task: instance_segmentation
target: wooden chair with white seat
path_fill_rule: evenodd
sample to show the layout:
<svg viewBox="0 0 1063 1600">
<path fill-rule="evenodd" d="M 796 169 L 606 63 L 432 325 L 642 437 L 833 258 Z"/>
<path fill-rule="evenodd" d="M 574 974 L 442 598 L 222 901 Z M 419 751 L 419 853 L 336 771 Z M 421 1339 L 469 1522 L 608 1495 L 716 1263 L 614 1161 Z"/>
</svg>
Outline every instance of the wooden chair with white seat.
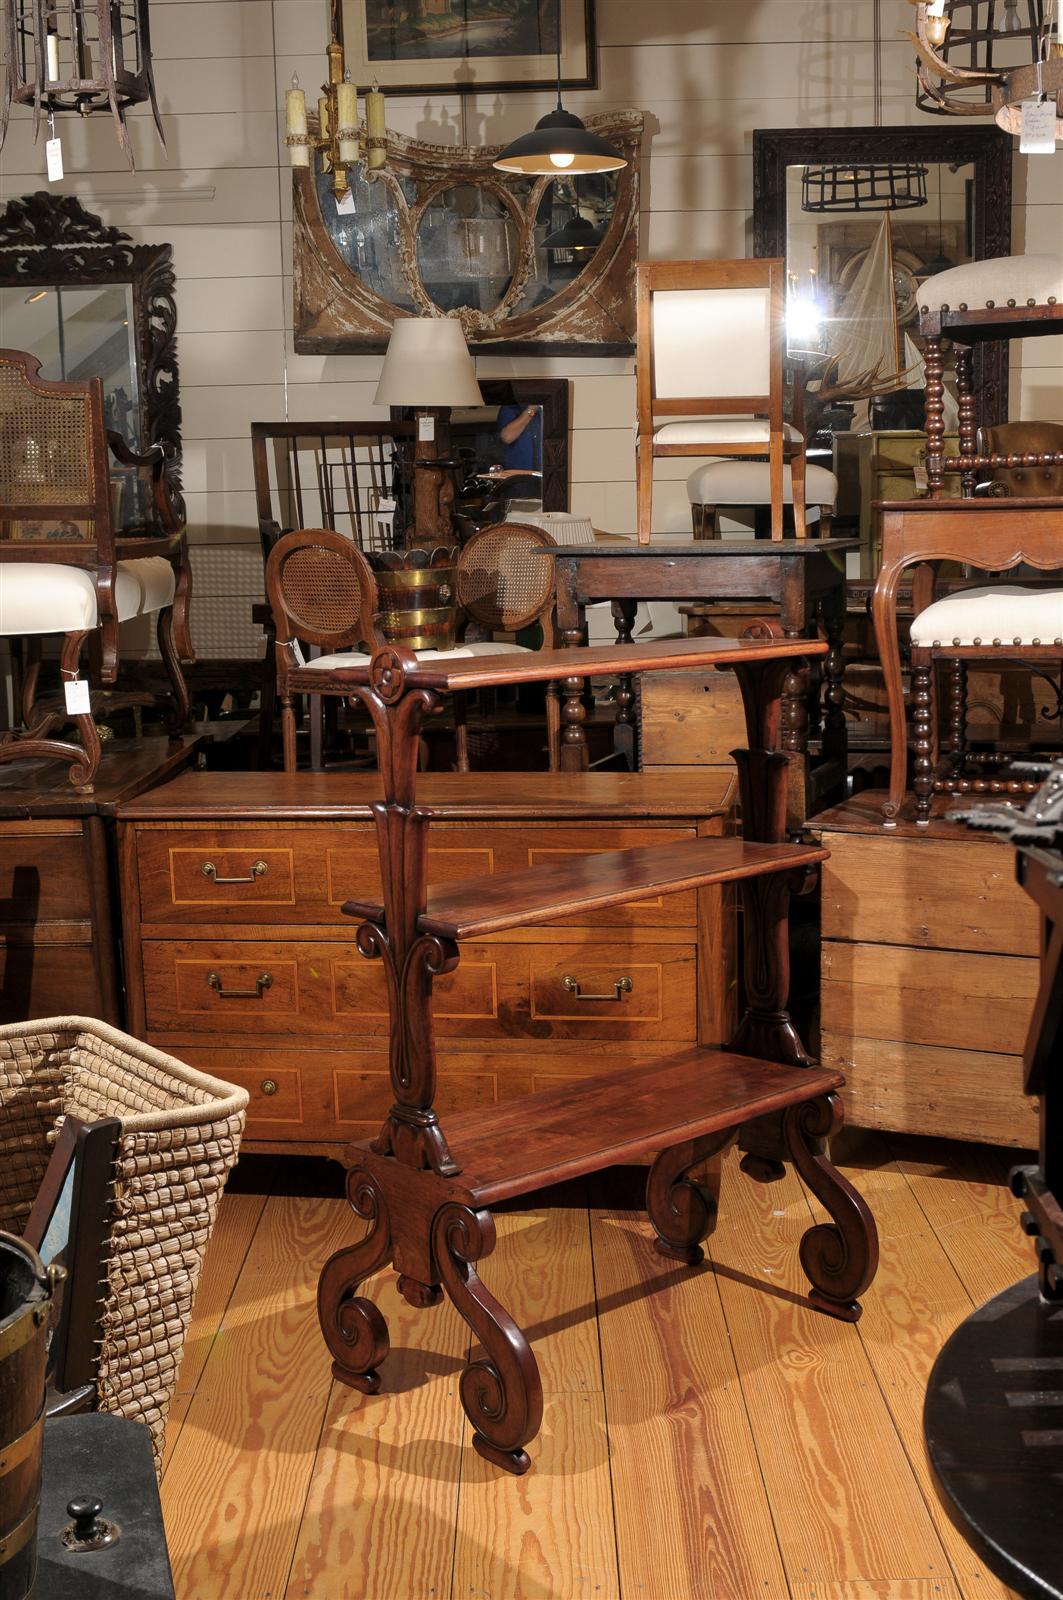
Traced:
<svg viewBox="0 0 1063 1600">
<path fill-rule="evenodd" d="M 780 259 L 728 261 L 640 262 L 637 277 L 637 424 L 636 465 L 639 542 L 648 543 L 651 539 L 654 461 L 667 457 L 734 458 L 763 462 L 773 541 L 783 538 L 784 477 L 790 476 L 796 536 L 806 537 L 806 447 L 800 431 L 784 421 L 785 263 Z"/>
<path fill-rule="evenodd" d="M 367 560 L 351 540 L 329 529 L 299 530 L 283 536 L 271 549 L 266 568 L 266 586 L 277 634 L 277 690 L 281 705 L 285 772 L 296 771 L 296 717 L 292 697 L 299 694 L 350 697 L 346 684 L 335 680 L 335 672 L 368 663 L 372 652 L 387 642 L 381 623 L 377 581 Z M 471 623 L 481 631 L 515 633 L 542 620 L 550 645 L 554 594 L 553 561 L 545 556 L 555 542 L 542 528 L 504 522 L 478 531 L 461 550 L 456 575 L 460 633 L 466 633 Z M 512 653 L 523 648 L 510 642 L 481 639 L 444 651 L 416 650 L 417 658 L 450 659 Z M 557 696 L 548 694 L 546 704 L 549 770 L 560 770 L 560 717 Z M 470 771 L 465 697 L 454 708 L 458 771 Z M 301 660 L 300 643 L 320 646 L 326 652 L 308 663 Z"/>
<path fill-rule="evenodd" d="M 27 352 L 0 349 L 0 636 L 26 642 L 21 690 L 21 727 L 0 737 L 0 763 L 29 757 L 66 760 L 74 787 L 91 788 L 102 752 L 89 694 L 52 701 L 38 697 L 41 637 L 63 635 L 60 672 L 66 685 L 79 679 L 81 649 L 88 640 L 99 644 L 99 680 L 106 689 L 118 680 L 120 623 L 156 614 L 158 643 L 175 701 L 170 719 L 174 731 L 188 720 L 189 698 L 181 667 L 194 659 L 188 625 L 191 577 L 183 528 L 166 482 L 164 464 L 174 447 L 158 444 L 147 455 L 134 454 L 117 435 L 106 431 L 102 381 L 97 376 L 80 383 L 44 380 L 38 359 Z M 49 736 L 68 721 L 78 728 L 81 745 Z M 123 492 L 135 505 L 129 514 L 135 526 L 121 525 L 116 506 Z M 153 697 L 135 693 L 123 698 L 135 705 Z M 112 470 L 112 457 L 126 476 Z"/>
</svg>

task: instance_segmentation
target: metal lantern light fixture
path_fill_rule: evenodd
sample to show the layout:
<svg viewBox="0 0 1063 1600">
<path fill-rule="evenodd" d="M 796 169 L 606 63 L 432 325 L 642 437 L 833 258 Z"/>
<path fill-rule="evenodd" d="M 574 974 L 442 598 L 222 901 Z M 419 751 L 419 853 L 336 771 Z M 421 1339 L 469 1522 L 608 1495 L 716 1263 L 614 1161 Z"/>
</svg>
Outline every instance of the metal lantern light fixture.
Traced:
<svg viewBox="0 0 1063 1600">
<path fill-rule="evenodd" d="M 927 203 L 927 166 L 916 163 L 890 162 L 886 163 L 805 168 L 802 178 L 802 211 L 810 213 L 853 212 L 878 213 L 920 208 Z M 881 126 L 882 98 L 882 55 L 881 0 L 873 0 L 873 33 L 874 37 L 873 88 L 875 127 Z"/>
<path fill-rule="evenodd" d="M 59 113 L 111 111 L 119 140 L 131 170 L 135 165 L 124 114 L 131 105 L 150 102 L 160 140 L 164 141 L 153 77 L 150 47 L 148 0 L 0 0 L 3 9 L 6 80 L 0 132 L 0 146 L 6 134 L 12 103 L 33 106 L 35 139 L 43 113 L 54 133 L 53 118 Z"/>
<path fill-rule="evenodd" d="M 561 90 L 562 65 L 561 16 L 561 0 L 556 2 L 557 106 L 537 123 L 535 129 L 511 142 L 492 163 L 496 169 L 517 174 L 555 177 L 614 171 L 626 166 L 627 162 L 622 153 L 604 139 L 588 130 L 579 117 L 563 108 Z"/>
<path fill-rule="evenodd" d="M 1058 136 L 1063 137 L 1063 3 L 1059 0 L 910 0 L 916 10 L 916 32 L 909 35 L 918 56 L 916 104 L 923 110 L 934 114 L 981 116 L 995 110 L 997 124 L 1010 133 L 1019 132 L 1023 100 L 1055 100 Z"/>
</svg>

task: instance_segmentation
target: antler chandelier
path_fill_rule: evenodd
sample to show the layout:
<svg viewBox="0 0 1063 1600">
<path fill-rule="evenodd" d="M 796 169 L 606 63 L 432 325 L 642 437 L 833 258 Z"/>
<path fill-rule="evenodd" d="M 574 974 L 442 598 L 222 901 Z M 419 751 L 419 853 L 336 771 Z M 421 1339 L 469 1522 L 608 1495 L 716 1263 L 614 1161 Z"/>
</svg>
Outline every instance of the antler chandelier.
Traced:
<svg viewBox="0 0 1063 1600">
<path fill-rule="evenodd" d="M 152 70 L 147 0 L 2 0 L 6 65 L 6 83 L 0 128 L 0 147 L 6 134 L 12 102 L 33 107 L 35 140 L 44 114 L 54 138 L 54 118 L 57 113 L 111 111 L 119 142 L 132 171 L 135 165 L 124 114 L 131 105 L 150 101 L 160 140 L 164 141 Z M 54 173 L 50 151 L 49 177 L 62 177 L 61 159 Z"/>
<path fill-rule="evenodd" d="M 1058 138 L 1063 136 L 1063 5 L 1055 0 L 910 0 L 916 8 L 916 33 L 909 34 L 918 55 L 917 104 L 925 111 L 948 115 L 985 116 L 987 109 L 995 111 L 997 124 L 1008 133 L 1019 133 L 1023 100 L 1055 100 Z"/>
</svg>

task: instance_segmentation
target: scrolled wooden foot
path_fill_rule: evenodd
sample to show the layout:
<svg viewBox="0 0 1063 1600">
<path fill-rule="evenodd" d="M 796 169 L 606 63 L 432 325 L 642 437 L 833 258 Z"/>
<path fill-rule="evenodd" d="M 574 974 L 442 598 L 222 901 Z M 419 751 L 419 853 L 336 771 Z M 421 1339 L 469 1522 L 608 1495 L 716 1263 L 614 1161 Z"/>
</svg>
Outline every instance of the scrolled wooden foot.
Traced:
<svg viewBox="0 0 1063 1600">
<path fill-rule="evenodd" d="M 878 1238 L 874 1219 L 866 1203 L 849 1182 L 833 1167 L 824 1152 L 823 1142 L 838 1131 L 843 1123 L 841 1103 L 836 1095 L 830 1094 L 787 1108 L 783 1123 L 785 1140 L 800 1178 L 832 1216 L 832 1224 L 816 1224 L 804 1234 L 800 1246 L 800 1262 L 813 1287 L 808 1299 L 818 1308 L 844 1320 L 856 1321 L 862 1312 L 857 1297 L 870 1285 L 878 1266 Z"/>
<path fill-rule="evenodd" d="M 460 1390 L 462 1405 L 474 1429 L 473 1446 L 482 1457 L 505 1470 L 518 1475 L 527 1471 L 531 1462 L 523 1446 L 534 1438 L 541 1426 L 543 1403 L 539 1370 L 523 1332 L 479 1280 L 474 1264 L 492 1251 L 496 1239 L 494 1222 L 489 1212 L 477 1211 L 459 1203 L 448 1203 L 435 1214 L 432 1226 L 433 1258 L 446 1291 L 458 1311 L 486 1349 L 486 1358 L 472 1361 L 461 1377 Z"/>
<path fill-rule="evenodd" d="M 659 1153 L 651 1168 L 647 1181 L 646 1210 L 657 1235 L 655 1247 L 659 1254 L 696 1265 L 705 1257 L 700 1243 L 714 1230 L 717 1220 L 722 1173 L 721 1161 L 717 1158 L 705 1180 L 696 1181 L 687 1175 L 693 1167 L 714 1157 L 719 1157 L 735 1136 L 735 1129 L 684 1143 Z"/>
<path fill-rule="evenodd" d="M 333 1376 L 340 1381 L 365 1393 L 377 1393 L 380 1387 L 379 1368 L 390 1349 L 387 1322 L 373 1302 L 355 1295 L 359 1284 L 391 1258 L 391 1242 L 386 1203 L 372 1175 L 356 1167 L 348 1173 L 347 1195 L 354 1212 L 372 1223 L 368 1233 L 358 1243 L 336 1252 L 325 1264 L 318 1284 L 318 1315 L 326 1345 L 333 1357 Z"/>
</svg>

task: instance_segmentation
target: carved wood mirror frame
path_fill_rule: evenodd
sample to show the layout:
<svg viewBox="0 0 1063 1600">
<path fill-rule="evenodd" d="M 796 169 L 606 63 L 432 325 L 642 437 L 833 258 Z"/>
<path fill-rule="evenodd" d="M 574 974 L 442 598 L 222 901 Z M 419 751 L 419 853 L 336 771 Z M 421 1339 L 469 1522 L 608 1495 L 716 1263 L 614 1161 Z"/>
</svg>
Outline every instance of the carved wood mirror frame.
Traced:
<svg viewBox="0 0 1063 1600">
<path fill-rule="evenodd" d="M 414 307 L 412 313 L 382 297 L 342 257 L 323 218 L 314 168 L 293 170 L 294 344 L 298 354 L 383 353 L 394 321 L 404 315 L 442 315 L 426 290 L 417 258 L 417 231 L 425 210 L 435 196 L 451 188 L 470 185 L 486 189 L 507 212 L 517 232 L 514 270 L 500 304 L 489 312 L 468 306 L 456 309 L 471 348 L 483 353 L 622 355 L 633 353 L 635 332 L 635 268 L 638 258 L 640 169 L 644 119 L 639 111 L 607 113 L 587 118 L 587 126 L 622 150 L 628 165 L 617 174 L 615 205 L 602 241 L 581 270 L 546 301 L 510 315 L 535 269 L 535 218 L 551 178 L 533 179 L 525 202 L 512 187 L 529 181 L 495 171 L 491 163 L 502 147 L 435 146 L 388 132 L 388 166 L 363 176 L 387 187 L 397 223 L 402 276 Z M 413 182 L 417 200 L 408 199 L 405 187 Z"/>
<path fill-rule="evenodd" d="M 40 191 L 8 202 L 0 213 L 0 287 L 88 287 L 121 284 L 130 285 L 139 373 L 141 452 L 157 442 L 171 442 L 176 454 L 166 462 L 167 483 L 177 512 L 183 516 L 181 493 L 181 418 L 176 347 L 176 311 L 172 245 L 137 245 L 130 236 L 84 209 L 75 195 L 55 195 Z"/>
<path fill-rule="evenodd" d="M 972 243 L 974 260 L 1011 254 L 1012 138 L 993 126 L 946 128 L 940 126 L 754 130 L 754 256 L 787 257 L 787 168 L 794 166 L 905 162 L 973 167 Z M 979 345 L 975 354 L 975 385 L 979 421 L 992 426 L 1008 418 L 1008 344 L 1004 340 Z"/>
</svg>

